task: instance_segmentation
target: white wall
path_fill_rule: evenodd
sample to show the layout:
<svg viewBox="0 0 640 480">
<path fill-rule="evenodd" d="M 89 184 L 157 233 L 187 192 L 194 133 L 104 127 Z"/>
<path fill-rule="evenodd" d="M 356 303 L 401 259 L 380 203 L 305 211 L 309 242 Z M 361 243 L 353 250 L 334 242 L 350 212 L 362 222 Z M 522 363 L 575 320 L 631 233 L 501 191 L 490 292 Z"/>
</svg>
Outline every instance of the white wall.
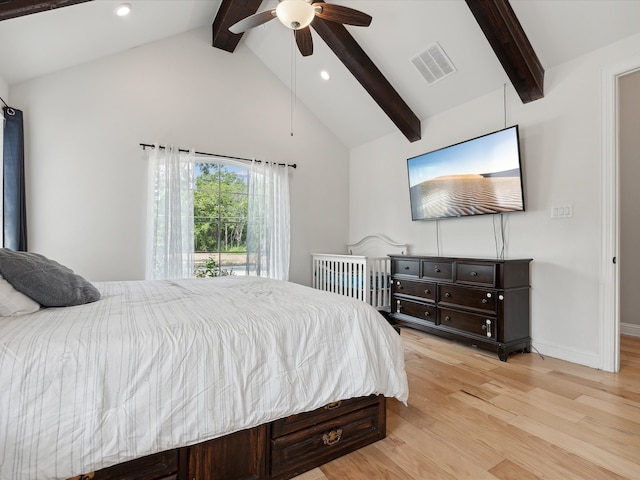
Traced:
<svg viewBox="0 0 640 480">
<path fill-rule="evenodd" d="M 599 342 L 600 322 L 601 200 L 601 71 L 608 66 L 636 55 L 640 45 L 640 34 L 547 71 L 545 81 L 545 98 L 524 106 L 510 87 L 507 92 L 507 125 L 520 124 L 527 212 L 506 215 L 507 258 L 531 258 L 532 314 L 531 332 L 534 345 L 541 353 L 596 367 L 602 364 Z M 503 93 L 501 89 L 492 94 L 423 121 L 423 140 L 410 144 L 400 135 L 394 134 L 352 150 L 350 154 L 350 239 L 369 233 L 383 233 L 397 241 L 409 243 L 416 254 L 437 254 L 436 222 L 411 222 L 405 159 L 416 155 L 504 127 Z M 441 255 L 497 258 L 494 237 L 493 216 L 439 220 Z M 566 219 L 551 219 L 551 206 L 566 203 L 573 204 L 573 217 Z"/>
<path fill-rule="evenodd" d="M 619 257 L 620 279 L 620 319 L 622 332 L 635 335 L 640 335 L 640 320 L 638 292 L 640 281 L 636 272 L 640 271 L 640 253 L 637 248 L 640 243 L 640 216 L 637 211 L 640 204 L 640 190 L 637 185 L 640 173 L 640 70 L 621 78 L 619 82 L 619 138 L 620 174 L 619 178 L 620 186 L 620 253 Z"/>
<path fill-rule="evenodd" d="M 144 278 L 145 240 L 146 161 L 139 143 L 173 144 L 208 152 L 298 164 L 298 169 L 290 171 L 292 235 L 291 280 L 308 285 L 311 277 L 311 251 L 342 251 L 347 234 L 348 152 L 323 125 L 298 103 L 293 138 L 290 134 L 290 92 L 242 45 L 232 54 L 211 47 L 210 28 L 201 29 L 11 87 L 12 103 L 25 114 L 28 227 L 30 250 L 52 257 L 93 281 Z"/>
<path fill-rule="evenodd" d="M 8 97 L 9 95 L 9 89 L 8 85 L 2 75 L 0 75 L 0 97 L 1 97 L 10 105 L 11 105 Z M 1 104 L 0 106 L 4 107 L 4 104 Z"/>
</svg>

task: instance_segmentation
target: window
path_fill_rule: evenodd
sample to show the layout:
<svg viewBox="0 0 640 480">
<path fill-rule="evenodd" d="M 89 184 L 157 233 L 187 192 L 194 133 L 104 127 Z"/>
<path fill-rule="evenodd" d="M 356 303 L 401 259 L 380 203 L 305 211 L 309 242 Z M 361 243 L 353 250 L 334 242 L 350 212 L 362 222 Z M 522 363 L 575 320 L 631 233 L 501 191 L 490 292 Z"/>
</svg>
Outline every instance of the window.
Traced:
<svg viewBox="0 0 640 480">
<path fill-rule="evenodd" d="M 146 279 L 186 278 L 195 276 L 252 275 L 287 280 L 289 269 L 290 240 L 288 170 L 283 164 L 255 161 L 248 166 L 218 157 L 214 161 L 195 156 L 194 150 L 186 151 L 172 146 L 160 147 L 156 144 L 149 155 L 147 227 L 148 243 L 146 263 Z"/>
<path fill-rule="evenodd" d="M 194 224 L 194 263 L 196 276 L 245 275 L 247 270 L 247 226 L 248 204 L 248 183 L 249 169 L 239 166 L 217 163 L 196 163 L 194 170 L 193 220 Z"/>
</svg>

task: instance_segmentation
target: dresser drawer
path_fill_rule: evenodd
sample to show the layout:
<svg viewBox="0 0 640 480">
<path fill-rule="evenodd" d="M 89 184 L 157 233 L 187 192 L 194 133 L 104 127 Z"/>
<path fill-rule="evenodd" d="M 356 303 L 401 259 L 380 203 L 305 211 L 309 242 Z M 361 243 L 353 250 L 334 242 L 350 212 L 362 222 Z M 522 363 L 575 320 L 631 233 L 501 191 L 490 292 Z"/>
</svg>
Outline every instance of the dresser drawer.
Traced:
<svg viewBox="0 0 640 480">
<path fill-rule="evenodd" d="M 497 323 L 494 317 L 485 316 L 443 308 L 440 311 L 440 323 L 442 327 L 452 328 L 486 338 L 495 340 Z"/>
<path fill-rule="evenodd" d="M 396 274 L 409 275 L 418 277 L 419 273 L 419 260 L 392 259 L 392 272 Z"/>
<path fill-rule="evenodd" d="M 450 285 L 439 285 L 438 292 L 438 300 L 439 304 L 445 304 L 458 305 L 462 307 L 490 313 L 494 314 L 497 310 L 497 295 L 494 291 Z"/>
<path fill-rule="evenodd" d="M 435 324 L 437 319 L 436 308 L 435 304 L 427 304 L 408 300 L 396 297 L 394 298 L 392 308 L 394 313 L 405 314 L 413 317 L 417 320 L 428 322 L 431 324 Z"/>
<path fill-rule="evenodd" d="M 377 395 L 370 395 L 370 396 L 354 398 L 331 403 L 313 411 L 290 416 L 282 419 L 277 420 L 272 423 L 271 434 L 272 437 L 277 437 L 297 431 L 325 421 L 331 418 L 354 411 L 358 409 L 373 405 L 377 406 L 380 400 Z"/>
<path fill-rule="evenodd" d="M 422 260 L 422 276 L 425 277 L 432 278 L 440 280 L 453 281 L 453 265 L 451 261 L 446 261 L 440 262 L 434 261 L 430 261 Z"/>
<path fill-rule="evenodd" d="M 497 266 L 494 264 L 489 265 L 487 264 L 460 262 L 456 263 L 456 282 L 478 285 L 484 285 L 494 287 L 496 284 L 496 270 Z"/>
<path fill-rule="evenodd" d="M 288 478 L 293 474 L 301 473 L 377 440 L 381 438 L 379 426 L 378 405 L 373 405 L 336 418 L 290 434 L 272 439 L 271 444 L 271 474 L 274 479 L 281 478 Z"/>
<path fill-rule="evenodd" d="M 393 283 L 393 293 L 397 294 L 414 296 L 424 298 L 430 300 L 435 300 L 436 296 L 436 284 L 428 282 L 421 282 L 399 279 L 395 279 Z"/>
</svg>

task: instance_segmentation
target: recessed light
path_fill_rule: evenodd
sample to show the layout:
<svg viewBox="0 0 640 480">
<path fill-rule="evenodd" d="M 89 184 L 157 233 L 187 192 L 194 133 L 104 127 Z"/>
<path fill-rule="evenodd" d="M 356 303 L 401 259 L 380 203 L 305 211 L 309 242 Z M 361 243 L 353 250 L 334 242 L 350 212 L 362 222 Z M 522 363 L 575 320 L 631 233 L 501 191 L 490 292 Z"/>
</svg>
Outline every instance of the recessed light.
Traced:
<svg viewBox="0 0 640 480">
<path fill-rule="evenodd" d="M 329 80 L 330 79 L 330 75 L 326 70 L 322 70 L 320 73 L 321 78 L 325 80 Z"/>
<path fill-rule="evenodd" d="M 116 15 L 121 17 L 126 16 L 130 13 L 131 9 L 131 8 L 130 4 L 124 3 L 125 4 L 120 4 L 115 10 Z"/>
</svg>

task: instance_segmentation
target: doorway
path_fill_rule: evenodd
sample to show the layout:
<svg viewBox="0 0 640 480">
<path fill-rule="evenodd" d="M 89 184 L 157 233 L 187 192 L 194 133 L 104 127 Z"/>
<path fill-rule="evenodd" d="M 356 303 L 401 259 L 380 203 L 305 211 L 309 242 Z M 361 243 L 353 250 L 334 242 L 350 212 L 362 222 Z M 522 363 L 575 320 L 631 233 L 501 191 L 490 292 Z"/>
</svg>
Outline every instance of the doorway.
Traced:
<svg viewBox="0 0 640 480">
<path fill-rule="evenodd" d="M 620 253 L 620 187 L 619 124 L 618 120 L 619 108 L 619 78 L 640 70 L 640 56 L 602 70 L 602 162 L 601 166 L 602 190 L 601 205 L 602 209 L 600 279 L 601 277 L 600 328 L 600 368 L 605 371 L 616 372 L 620 370 L 620 272 L 617 266 L 617 257 Z"/>
<path fill-rule="evenodd" d="M 640 139 L 637 134 L 640 130 L 640 70 L 618 76 L 618 127 L 619 207 L 619 256 L 622 261 L 618 264 L 619 276 L 620 334 L 640 337 L 640 318 L 635 298 L 639 281 L 634 273 L 640 266 L 640 255 L 637 251 L 637 246 L 640 242 L 640 223 L 637 214 L 637 207 L 640 203 L 640 194 L 635 183 L 640 177 Z"/>
</svg>

